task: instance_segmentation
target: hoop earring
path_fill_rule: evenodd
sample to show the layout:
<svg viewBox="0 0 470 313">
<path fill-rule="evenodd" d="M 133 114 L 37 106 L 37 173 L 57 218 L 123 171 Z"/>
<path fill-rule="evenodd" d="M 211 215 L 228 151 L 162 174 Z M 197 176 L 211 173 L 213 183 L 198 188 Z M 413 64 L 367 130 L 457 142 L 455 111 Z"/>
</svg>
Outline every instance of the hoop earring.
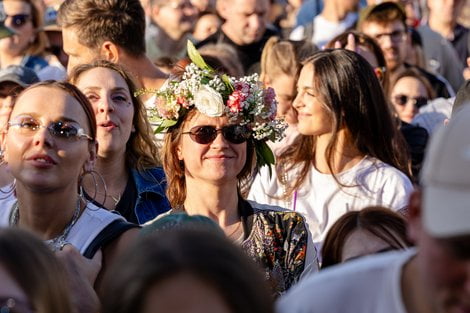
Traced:
<svg viewBox="0 0 470 313">
<path fill-rule="evenodd" d="M 99 203 L 104 209 L 105 207 L 104 205 L 106 200 L 107 194 L 107 187 L 105 182 L 104 179 L 101 174 L 94 170 L 90 170 L 83 172 L 79 177 L 79 194 L 80 198 L 82 198 L 86 205 L 87 207 L 89 202 L 87 195 L 83 186 L 83 182 L 84 178 L 88 175 L 90 175 L 93 181 L 94 189 L 94 193 L 91 199 L 95 202 Z M 96 201 L 96 197 L 98 194 L 98 182 L 95 176 L 97 176 L 103 186 L 104 192 L 104 197 L 103 202 L 98 202 Z"/>
<path fill-rule="evenodd" d="M 14 192 L 16 189 L 16 178 L 14 178 L 12 183 L 8 186 L 7 184 L 7 188 L 9 189 L 0 188 L 0 193 L 4 195 L 0 195 L 0 200 L 4 200 L 9 198 Z"/>
</svg>

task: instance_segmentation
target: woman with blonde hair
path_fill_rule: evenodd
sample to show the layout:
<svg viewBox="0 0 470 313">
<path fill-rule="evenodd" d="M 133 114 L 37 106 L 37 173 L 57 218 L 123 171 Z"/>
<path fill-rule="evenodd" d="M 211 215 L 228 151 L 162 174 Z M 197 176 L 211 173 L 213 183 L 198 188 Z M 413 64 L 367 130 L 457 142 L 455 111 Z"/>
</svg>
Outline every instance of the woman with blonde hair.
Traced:
<svg viewBox="0 0 470 313">
<path fill-rule="evenodd" d="M 298 134 L 296 129 L 297 119 L 297 114 L 292 105 L 296 92 L 295 84 L 301 68 L 301 61 L 314 53 L 317 49 L 311 42 L 305 41 L 301 41 L 283 40 L 277 37 L 271 37 L 264 46 L 261 58 L 261 72 L 260 79 L 266 86 L 274 89 L 276 94 L 276 99 L 278 103 L 277 110 L 277 117 L 284 119 L 288 126 L 285 132 L 285 136 L 282 141 L 268 143 L 276 155 L 292 142 Z"/>
<path fill-rule="evenodd" d="M 158 151 L 150 124 L 147 118 L 145 107 L 135 94 L 137 90 L 131 76 L 119 65 L 106 61 L 101 60 L 90 64 L 77 65 L 70 75 L 69 80 L 81 90 L 92 104 L 97 123 L 97 130 L 98 152 L 96 165 L 97 177 L 91 176 L 84 180 L 85 191 L 90 196 L 95 196 L 96 204 L 100 205 L 109 210 L 117 211 L 129 221 L 138 224 L 144 223 L 169 209 L 169 204 L 165 196 L 165 176 L 158 157 Z"/>
</svg>

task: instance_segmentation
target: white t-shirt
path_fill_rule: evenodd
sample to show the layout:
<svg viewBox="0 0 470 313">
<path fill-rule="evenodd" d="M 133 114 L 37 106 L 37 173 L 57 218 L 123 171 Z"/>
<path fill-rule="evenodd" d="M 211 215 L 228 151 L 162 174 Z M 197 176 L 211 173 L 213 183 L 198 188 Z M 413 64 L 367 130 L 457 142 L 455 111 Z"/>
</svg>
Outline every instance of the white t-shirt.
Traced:
<svg viewBox="0 0 470 313">
<path fill-rule="evenodd" d="M 248 198 L 257 202 L 275 205 L 296 211 L 304 215 L 314 243 L 318 246 L 324 239 L 327 232 L 334 222 L 346 212 L 360 210 L 368 206 L 375 205 L 384 206 L 396 211 L 405 208 L 408 203 L 409 196 L 413 190 L 412 182 L 401 172 L 395 168 L 377 159 L 370 157 L 365 157 L 362 161 L 346 171 L 336 175 L 340 182 L 349 187 L 340 187 L 332 175 L 320 173 L 312 165 L 302 187 L 288 199 L 284 200 L 279 199 L 285 194 L 285 187 L 280 182 L 274 169 L 270 178 L 268 168 L 264 167 L 256 177 L 251 188 Z M 298 177 L 298 171 L 294 170 L 287 174 L 286 180 L 291 182 Z"/>
<path fill-rule="evenodd" d="M 305 38 L 305 26 L 299 26 L 294 29 L 290 35 L 288 39 L 295 40 L 311 39 L 314 44 L 321 49 L 324 46 L 332 39 L 350 28 L 354 25 L 358 17 L 357 13 L 348 13 L 344 20 L 337 22 L 333 22 L 328 20 L 324 18 L 321 14 L 316 16 L 313 21 L 314 25 L 314 30 L 312 38 Z"/>
<path fill-rule="evenodd" d="M 125 219 L 119 215 L 98 207 L 89 201 L 86 208 L 82 213 L 79 218 L 71 229 L 65 240 L 79 250 L 82 255 L 91 243 L 98 235 L 102 230 L 112 222 L 119 219 Z M 16 198 L 11 194 L 8 198 L 0 200 L 0 227 L 6 227 L 10 226 L 10 217 Z"/>
<path fill-rule="evenodd" d="M 391 313 L 407 313 L 402 297 L 401 282 L 402 270 L 404 266 L 417 252 L 413 249 L 405 251 L 396 251 L 368 256 L 326 269 L 308 277 L 291 288 L 277 303 L 277 313 L 366 313 L 370 312 Z"/>
</svg>

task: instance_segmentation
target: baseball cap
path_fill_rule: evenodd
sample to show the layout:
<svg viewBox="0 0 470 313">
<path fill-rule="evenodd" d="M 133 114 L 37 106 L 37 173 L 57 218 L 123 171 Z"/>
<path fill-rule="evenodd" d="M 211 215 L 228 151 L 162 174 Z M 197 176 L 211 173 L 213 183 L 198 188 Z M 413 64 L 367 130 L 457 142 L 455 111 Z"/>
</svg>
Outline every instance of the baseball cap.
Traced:
<svg viewBox="0 0 470 313">
<path fill-rule="evenodd" d="M 36 73 L 32 70 L 23 66 L 11 65 L 4 69 L 0 70 L 0 83 L 7 82 L 13 82 L 18 84 L 23 87 L 26 87 L 34 83 L 39 82 L 39 79 Z"/>
<path fill-rule="evenodd" d="M 470 235 L 470 118 L 470 107 L 466 106 L 446 125 L 437 130 L 431 139 L 421 174 L 421 183 L 423 187 L 423 225 L 428 234 L 434 237 L 450 237 L 466 235 Z"/>
<path fill-rule="evenodd" d="M 0 22 L 0 39 L 6 38 L 11 36 L 15 34 L 15 31 L 8 27 L 4 25 L 4 22 Z"/>
<path fill-rule="evenodd" d="M 364 22 L 369 19 L 370 16 L 375 15 L 379 15 L 383 12 L 392 10 L 398 13 L 397 17 L 401 19 L 405 24 L 406 18 L 406 13 L 401 3 L 398 3 L 387 1 L 381 3 L 369 5 L 360 10 L 357 24 L 356 28 L 358 31 L 362 31 L 362 27 Z"/>
</svg>

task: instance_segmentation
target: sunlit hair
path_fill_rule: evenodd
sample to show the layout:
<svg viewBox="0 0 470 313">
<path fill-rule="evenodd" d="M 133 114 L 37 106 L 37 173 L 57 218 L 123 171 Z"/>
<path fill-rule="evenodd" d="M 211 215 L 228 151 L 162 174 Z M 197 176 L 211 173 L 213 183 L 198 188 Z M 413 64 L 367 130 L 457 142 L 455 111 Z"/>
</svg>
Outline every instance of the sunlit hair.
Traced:
<svg viewBox="0 0 470 313">
<path fill-rule="evenodd" d="M 371 37 L 363 33 L 355 31 L 346 31 L 332 39 L 326 46 L 326 48 L 333 49 L 336 42 L 340 43 L 343 48 L 347 45 L 348 37 L 351 33 L 353 35 L 357 46 L 361 46 L 365 48 L 371 52 L 375 57 L 377 61 L 378 68 L 374 68 L 374 70 L 381 83 L 384 90 L 385 95 L 389 95 L 390 81 L 390 77 L 389 72 L 387 69 L 386 61 L 384 56 L 382 50 L 376 41 Z"/>
<path fill-rule="evenodd" d="M 236 313 L 274 313 L 273 299 L 269 294 L 269 289 L 258 267 L 240 248 L 232 242 L 221 232 L 201 223 L 200 229 L 195 227 L 183 229 L 179 227 L 173 230 L 163 231 L 141 238 L 110 268 L 109 274 L 105 278 L 102 299 L 102 313 L 139 313 L 145 311 L 145 303 L 149 300 L 150 292 L 157 286 L 163 287 L 170 282 L 172 278 L 184 276 L 193 278 L 199 281 L 215 292 L 227 307 L 229 312 Z M 184 294 L 174 297 L 175 301 L 184 301 Z"/>
<path fill-rule="evenodd" d="M 408 239 L 406 230 L 407 228 L 406 220 L 399 214 L 387 208 L 378 206 L 371 206 L 359 211 L 348 212 L 342 216 L 335 222 L 327 233 L 322 249 L 322 269 L 342 262 L 344 246 L 349 236 L 355 231 L 359 230 L 367 232 L 386 242 L 395 250 L 405 249 L 412 245 Z"/>
<path fill-rule="evenodd" d="M 436 98 L 436 92 L 427 78 L 420 72 L 415 68 L 412 67 L 401 70 L 393 77 L 394 79 L 391 84 L 392 88 L 392 89 L 399 80 L 406 77 L 409 77 L 417 79 L 425 88 L 427 95 L 427 99 L 431 100 Z"/>
<path fill-rule="evenodd" d="M 202 114 L 195 109 L 192 109 L 174 126 L 168 129 L 168 131 L 165 135 L 162 151 L 162 161 L 168 184 L 167 187 L 167 197 L 172 207 L 179 207 L 183 205 L 186 197 L 186 186 L 184 162 L 179 160 L 178 156 L 177 149 L 180 144 L 184 127 L 188 122 L 198 114 Z M 252 178 L 252 172 L 255 162 L 255 157 L 254 144 L 252 139 L 247 140 L 247 149 L 246 162 L 242 170 L 238 175 L 239 187 L 239 191 L 242 196 L 247 194 L 249 184 Z"/>
<path fill-rule="evenodd" d="M 273 79 L 278 75 L 286 75 L 295 79 L 298 75 L 300 71 L 302 61 L 317 51 L 316 47 L 309 41 L 302 41 L 282 40 L 278 37 L 271 37 L 266 43 L 263 49 L 261 57 L 261 68 L 260 81 L 266 81 L 266 79 Z"/>
<path fill-rule="evenodd" d="M 30 90 L 44 87 L 49 88 L 53 88 L 61 90 L 65 92 L 75 99 L 80 105 L 84 111 L 87 117 L 88 126 L 90 130 L 89 136 L 95 141 L 96 139 L 96 129 L 97 131 L 96 121 L 93 109 L 91 104 L 82 92 L 75 86 L 67 82 L 57 81 L 51 80 L 47 80 L 32 85 L 25 89 L 21 92 L 13 100 L 13 107 L 18 101 L 22 96 Z"/>
<path fill-rule="evenodd" d="M 23 52 L 23 54 L 30 55 L 42 55 L 44 52 L 47 45 L 47 35 L 42 31 L 38 31 L 43 25 L 43 16 L 42 12 L 37 3 L 37 1 L 33 0 L 3 0 L 4 2 L 8 1 L 17 2 L 22 2 L 26 3 L 30 6 L 31 10 L 31 21 L 33 26 L 34 34 L 34 41 L 30 42 Z"/>
<path fill-rule="evenodd" d="M 328 167 L 335 179 L 342 187 L 346 187 L 337 179 L 332 166 L 334 153 L 339 141 L 339 133 L 342 128 L 346 130 L 346 139 L 358 149 L 360 153 L 376 158 L 400 170 L 410 176 L 409 158 L 403 149 L 405 143 L 392 116 L 381 86 L 372 68 L 364 58 L 356 53 L 345 49 L 322 50 L 304 61 L 304 65 L 313 65 L 312 79 L 315 95 L 330 115 L 332 132 L 325 154 Z M 299 175 L 294 182 L 286 182 L 286 190 L 285 197 L 289 198 L 295 190 L 299 188 L 306 179 L 315 156 L 315 136 L 300 135 L 278 158 L 277 165 L 277 172 L 279 180 L 283 183 L 286 173 L 295 168 L 300 167 Z"/>
<path fill-rule="evenodd" d="M 147 118 L 146 109 L 142 102 L 135 94 L 137 90 L 134 78 L 120 65 L 104 60 L 98 60 L 92 63 L 79 65 L 74 68 L 71 73 L 68 80 L 73 84 L 77 84 L 80 79 L 81 75 L 94 68 L 105 68 L 113 71 L 119 74 L 125 81 L 130 93 L 134 109 L 133 124 L 135 131 L 132 131 L 126 147 L 126 164 L 128 168 L 134 168 L 143 171 L 146 169 L 155 167 L 160 165 L 158 154 L 158 149 L 156 145 L 151 126 Z"/>
<path fill-rule="evenodd" d="M 58 17 L 58 23 L 61 27 L 66 28 L 73 27 L 77 34 L 79 43 L 98 52 L 98 49 L 104 41 L 110 41 L 120 47 L 130 55 L 135 57 L 139 57 L 145 54 L 145 13 L 139 0 L 65 0 L 59 8 Z"/>
<path fill-rule="evenodd" d="M 72 312 L 70 297 L 66 274 L 58 260 L 43 242 L 28 232 L 15 228 L 5 228 L 0 230 L 0 264 L 25 293 L 30 303 L 34 308 L 34 312 L 39 313 L 57 313 Z M 14 309 L 6 312 L 18 312 Z"/>
</svg>

